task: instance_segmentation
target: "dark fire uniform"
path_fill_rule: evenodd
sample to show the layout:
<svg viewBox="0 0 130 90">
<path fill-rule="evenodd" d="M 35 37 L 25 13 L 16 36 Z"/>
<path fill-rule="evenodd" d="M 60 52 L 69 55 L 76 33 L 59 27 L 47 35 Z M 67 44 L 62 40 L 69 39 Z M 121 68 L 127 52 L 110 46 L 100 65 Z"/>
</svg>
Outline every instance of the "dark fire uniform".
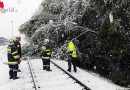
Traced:
<svg viewBox="0 0 130 90">
<path fill-rule="evenodd" d="M 10 79 L 18 79 L 17 75 L 19 60 L 20 60 L 19 57 L 20 59 L 18 52 L 17 46 L 13 44 L 11 45 L 9 45 L 7 49 L 8 49 L 8 63 L 10 70 L 9 71 Z"/>
<path fill-rule="evenodd" d="M 43 70 L 51 71 L 50 68 L 50 63 L 51 51 L 50 49 L 45 49 L 44 51 L 43 49 L 41 56 L 43 64 Z"/>
<path fill-rule="evenodd" d="M 19 41 L 17 45 L 18 51 L 20 58 L 22 57 L 21 48 L 21 43 Z"/>
</svg>

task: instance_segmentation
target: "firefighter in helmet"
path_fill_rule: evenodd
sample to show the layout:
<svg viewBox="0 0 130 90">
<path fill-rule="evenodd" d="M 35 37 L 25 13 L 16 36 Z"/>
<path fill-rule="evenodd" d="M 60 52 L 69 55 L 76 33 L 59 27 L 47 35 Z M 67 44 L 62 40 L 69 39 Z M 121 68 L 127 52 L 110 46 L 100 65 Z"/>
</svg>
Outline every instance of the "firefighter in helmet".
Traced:
<svg viewBox="0 0 130 90">
<path fill-rule="evenodd" d="M 50 62 L 51 54 L 51 50 L 49 46 L 50 45 L 44 45 L 42 48 L 41 59 L 42 57 L 43 66 L 43 70 L 49 71 L 53 71 L 51 70 L 50 69 Z"/>
<path fill-rule="evenodd" d="M 18 65 L 20 62 L 20 58 L 18 52 L 17 45 L 16 47 L 14 40 L 15 42 L 15 38 L 14 38 L 10 40 L 9 43 L 8 47 L 7 48 L 8 53 L 7 54 L 8 58 L 9 72 L 9 77 L 10 75 L 9 79 L 14 79 L 14 80 L 19 78 L 18 76 L 17 78 Z"/>
</svg>

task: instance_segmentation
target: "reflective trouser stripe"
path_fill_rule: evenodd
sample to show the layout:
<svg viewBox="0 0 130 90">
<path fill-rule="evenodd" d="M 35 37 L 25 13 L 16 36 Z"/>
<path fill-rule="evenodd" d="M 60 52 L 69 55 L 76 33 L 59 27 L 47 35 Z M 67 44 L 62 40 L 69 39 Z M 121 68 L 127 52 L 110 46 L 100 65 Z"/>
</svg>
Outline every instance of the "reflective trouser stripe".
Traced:
<svg viewBox="0 0 130 90">
<path fill-rule="evenodd" d="M 46 57 L 42 56 L 42 59 L 50 59 L 50 57 Z"/>
<path fill-rule="evenodd" d="M 18 63 L 16 62 L 8 62 L 9 65 L 16 65 Z"/>
<path fill-rule="evenodd" d="M 14 70 L 14 68 L 10 68 L 10 70 Z"/>
<path fill-rule="evenodd" d="M 10 68 L 10 70 L 17 71 L 19 70 L 13 69 L 15 68 Z"/>
<path fill-rule="evenodd" d="M 42 65 L 45 66 L 51 66 L 49 65 Z"/>
<path fill-rule="evenodd" d="M 19 71 L 15 69 L 14 69 L 13 71 Z"/>
</svg>

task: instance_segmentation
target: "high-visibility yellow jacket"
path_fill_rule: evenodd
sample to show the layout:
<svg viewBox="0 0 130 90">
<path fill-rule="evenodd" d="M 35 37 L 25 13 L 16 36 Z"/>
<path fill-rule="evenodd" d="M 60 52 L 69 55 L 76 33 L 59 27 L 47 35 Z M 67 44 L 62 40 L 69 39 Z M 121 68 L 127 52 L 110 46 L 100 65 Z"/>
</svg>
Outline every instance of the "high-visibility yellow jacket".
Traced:
<svg viewBox="0 0 130 90">
<path fill-rule="evenodd" d="M 68 47 L 68 51 L 72 52 L 72 57 L 77 58 L 76 48 L 73 42 L 71 40 L 68 44 L 68 45 L 67 49 Z"/>
</svg>

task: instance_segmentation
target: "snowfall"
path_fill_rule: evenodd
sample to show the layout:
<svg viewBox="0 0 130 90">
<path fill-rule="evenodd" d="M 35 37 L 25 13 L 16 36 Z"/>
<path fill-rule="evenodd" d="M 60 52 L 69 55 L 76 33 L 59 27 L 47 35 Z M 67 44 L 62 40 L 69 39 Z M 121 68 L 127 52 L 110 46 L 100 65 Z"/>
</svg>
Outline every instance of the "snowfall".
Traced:
<svg viewBox="0 0 130 90">
<path fill-rule="evenodd" d="M 82 90 L 83 88 L 79 85 L 76 83 L 59 69 L 51 63 L 51 72 L 43 71 L 42 68 L 42 61 L 39 57 L 39 59 L 28 59 L 30 62 L 33 69 L 34 74 L 36 78 L 35 78 L 37 82 L 37 86 L 40 87 L 39 90 Z M 22 60 L 21 64 L 20 65 L 21 72 L 18 72 L 18 77 L 20 77 L 19 79 L 15 80 L 9 79 L 9 75 L 8 72 L 9 70 L 8 65 L 7 65 L 3 63 L 7 62 L 7 49 L 6 51 L 7 46 L 0 46 L 0 90 L 34 90 L 32 81 L 30 73 L 27 62 L 27 60 Z M 106 79 L 102 77 L 101 76 L 89 71 L 80 69 L 81 68 L 77 68 L 77 73 L 73 72 L 73 68 L 72 67 L 72 72 L 69 73 L 72 75 L 82 82 L 88 87 L 92 90 L 129 90 L 127 89 L 114 84 L 109 80 Z M 60 66 L 65 70 L 67 70 L 67 66 L 68 66 L 67 62 L 62 60 L 55 60 L 53 59 L 51 60 Z"/>
</svg>

